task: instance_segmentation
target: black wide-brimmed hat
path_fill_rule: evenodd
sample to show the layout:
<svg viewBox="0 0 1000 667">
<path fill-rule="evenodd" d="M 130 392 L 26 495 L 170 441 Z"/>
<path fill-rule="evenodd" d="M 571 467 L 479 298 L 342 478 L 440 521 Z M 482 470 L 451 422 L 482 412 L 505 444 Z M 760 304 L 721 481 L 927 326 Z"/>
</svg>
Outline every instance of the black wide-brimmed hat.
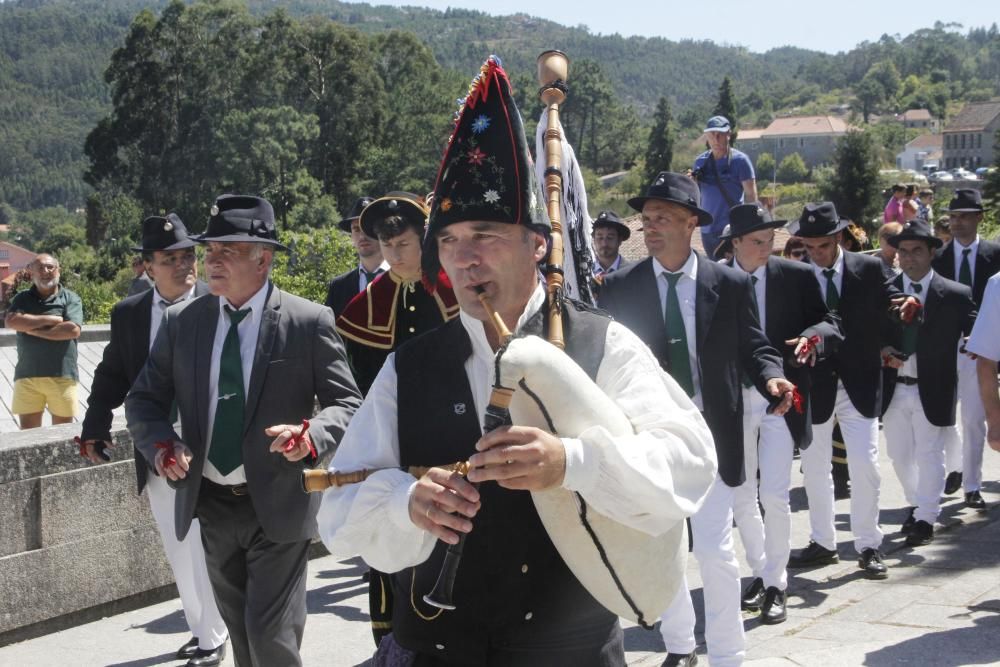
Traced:
<svg viewBox="0 0 1000 667">
<path fill-rule="evenodd" d="M 983 212 L 982 196 L 980 190 L 970 189 L 957 189 L 954 193 L 953 197 L 949 204 L 949 211 L 954 212 Z"/>
<path fill-rule="evenodd" d="M 657 200 L 677 204 L 689 210 L 698 216 L 698 226 L 712 225 L 713 219 L 711 213 L 700 208 L 700 191 L 696 182 L 686 175 L 670 172 L 660 172 L 652 184 L 648 187 L 645 195 L 628 200 L 628 205 L 640 213 L 647 200 Z"/>
<path fill-rule="evenodd" d="M 373 201 L 364 208 L 360 215 L 360 222 L 362 229 L 366 235 L 372 238 L 377 238 L 375 226 L 379 221 L 391 216 L 400 216 L 422 237 L 427 220 L 428 209 L 422 198 L 413 193 L 401 191 L 393 191 Z"/>
<path fill-rule="evenodd" d="M 246 242 L 267 244 L 283 250 L 288 250 L 277 238 L 273 208 L 267 200 L 255 196 L 226 194 L 218 197 L 210 210 L 210 216 L 206 231 L 194 240 L 201 242 Z"/>
<path fill-rule="evenodd" d="M 347 215 L 338 223 L 338 227 L 342 230 L 349 233 L 351 230 L 351 223 L 360 217 L 365 208 L 373 202 L 374 198 L 367 196 L 361 196 L 354 204 Z"/>
<path fill-rule="evenodd" d="M 730 209 L 729 217 L 731 221 L 719 238 L 724 239 L 737 238 L 750 233 L 762 230 L 783 227 L 788 220 L 773 220 L 768 210 L 755 203 L 738 205 Z"/>
<path fill-rule="evenodd" d="M 923 241 L 929 244 L 933 248 L 940 248 L 943 244 L 942 240 L 934 235 L 929 225 L 921 219 L 917 218 L 907 222 L 900 233 L 887 237 L 886 242 L 894 248 L 898 248 L 900 242 L 910 240 Z"/>
<path fill-rule="evenodd" d="M 832 235 L 846 228 L 850 224 L 850 220 L 840 219 L 833 202 L 807 203 L 797 222 L 790 231 L 793 235 L 805 238 L 818 238 Z"/>
<path fill-rule="evenodd" d="M 597 218 L 593 221 L 592 226 L 595 230 L 600 227 L 604 227 L 614 229 L 618 232 L 618 236 L 621 241 L 627 240 L 631 236 L 631 231 L 628 226 L 623 223 L 617 214 L 612 211 L 601 211 Z"/>
<path fill-rule="evenodd" d="M 198 245 L 195 241 L 189 237 L 186 227 L 180 218 L 175 213 L 169 213 L 165 217 L 157 216 L 147 217 L 142 223 L 142 239 L 141 244 L 132 248 L 135 251 L 145 252 L 160 251 L 169 251 L 189 248 Z"/>
<path fill-rule="evenodd" d="M 471 82 L 467 95 L 460 103 L 454 131 L 449 140 L 437 177 L 422 258 L 425 279 L 434 282 L 440 269 L 436 238 L 439 231 L 450 224 L 467 221 L 486 221 L 524 225 L 543 232 L 551 231 L 551 224 L 539 197 L 539 189 L 520 114 L 514 100 L 510 82 L 498 57 L 491 55 Z"/>
</svg>

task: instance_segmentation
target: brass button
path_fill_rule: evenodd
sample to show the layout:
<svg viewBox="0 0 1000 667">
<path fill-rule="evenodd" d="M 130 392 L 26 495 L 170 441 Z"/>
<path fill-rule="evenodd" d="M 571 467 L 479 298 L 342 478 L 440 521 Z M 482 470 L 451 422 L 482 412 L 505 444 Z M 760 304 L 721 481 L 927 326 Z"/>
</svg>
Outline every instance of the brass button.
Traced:
<svg viewBox="0 0 1000 667">
<path fill-rule="evenodd" d="M 526 564 L 522 564 L 521 569 L 522 574 L 523 574 L 527 573 L 528 569 L 528 565 Z"/>
<path fill-rule="evenodd" d="M 444 650 L 445 646 L 442 644 L 436 644 L 435 647 L 438 650 Z"/>
<path fill-rule="evenodd" d="M 415 328 L 413 327 L 409 327 L 409 331 L 410 333 L 414 333 L 415 332 Z"/>
<path fill-rule="evenodd" d="M 532 612 L 527 612 L 524 617 L 526 621 L 531 620 L 533 616 Z"/>
<path fill-rule="evenodd" d="M 415 306 L 411 305 L 409 307 L 409 311 L 413 312 L 414 310 L 415 312 Z"/>
</svg>

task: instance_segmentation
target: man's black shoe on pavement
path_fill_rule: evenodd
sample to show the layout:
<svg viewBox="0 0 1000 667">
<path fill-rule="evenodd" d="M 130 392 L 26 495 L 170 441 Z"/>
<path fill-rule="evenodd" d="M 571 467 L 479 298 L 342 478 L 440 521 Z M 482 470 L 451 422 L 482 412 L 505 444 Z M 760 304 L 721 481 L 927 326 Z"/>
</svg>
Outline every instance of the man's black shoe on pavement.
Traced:
<svg viewBox="0 0 1000 667">
<path fill-rule="evenodd" d="M 772 586 L 767 588 L 761 612 L 761 616 L 760 620 L 762 624 L 770 625 L 782 623 L 786 620 L 787 616 L 785 600 L 785 593 L 777 588 Z"/>
<path fill-rule="evenodd" d="M 866 577 L 872 579 L 884 579 L 888 577 L 888 573 L 887 568 L 883 561 L 883 556 L 877 549 L 871 548 L 867 548 L 862 550 L 858 560 L 858 567 L 863 570 Z"/>
<path fill-rule="evenodd" d="M 834 564 L 839 562 L 839 555 L 835 549 L 827 549 L 814 541 L 810 541 L 807 547 L 801 550 L 796 554 L 792 554 L 788 563 L 788 568 L 801 568 L 825 565 Z"/>
</svg>

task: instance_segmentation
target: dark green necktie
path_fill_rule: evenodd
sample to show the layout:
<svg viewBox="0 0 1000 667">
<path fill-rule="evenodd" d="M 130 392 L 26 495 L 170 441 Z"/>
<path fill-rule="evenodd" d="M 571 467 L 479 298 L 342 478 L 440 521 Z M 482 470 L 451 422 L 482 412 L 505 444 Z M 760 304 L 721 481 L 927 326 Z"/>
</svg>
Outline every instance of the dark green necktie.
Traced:
<svg viewBox="0 0 1000 667">
<path fill-rule="evenodd" d="M 759 323 L 760 315 L 759 304 L 755 287 L 758 281 L 758 277 L 753 275 L 750 276 L 753 287 L 751 291 L 752 299 L 752 305 L 754 312 L 757 315 Z M 742 383 L 745 388 L 749 388 L 754 386 L 753 381 L 745 371 L 742 374 Z"/>
<path fill-rule="evenodd" d="M 680 272 L 673 273 L 663 272 L 668 284 L 665 312 L 665 322 L 668 341 L 668 371 L 671 375 L 685 391 L 689 397 L 694 395 L 693 378 L 690 365 L 687 336 L 676 288 L 676 283 L 684 273 Z"/>
<path fill-rule="evenodd" d="M 250 309 L 235 311 L 226 306 L 225 311 L 230 319 L 230 326 L 224 342 L 220 358 L 218 382 L 218 398 L 213 426 L 212 438 L 208 459 L 222 475 L 227 475 L 242 464 L 242 439 L 245 396 L 238 324 L 250 313 Z"/>
<path fill-rule="evenodd" d="M 375 270 L 370 272 L 363 268 L 361 270 L 366 278 L 366 285 L 374 281 L 376 277 L 382 273 L 383 269 L 379 267 Z"/>
<path fill-rule="evenodd" d="M 918 330 L 918 325 L 915 321 L 904 326 L 902 336 L 902 351 L 904 354 L 911 355 L 915 353 L 917 348 Z M 922 290 L 922 285 L 919 283 L 911 283 L 911 288 L 914 294 L 919 296 Z"/>
<path fill-rule="evenodd" d="M 822 270 L 824 276 L 826 277 L 826 303 L 830 311 L 833 312 L 837 311 L 839 307 L 839 294 L 833 279 L 836 272 L 834 269 L 831 268 Z"/>
<path fill-rule="evenodd" d="M 973 281 L 969 259 L 969 255 L 971 252 L 971 248 L 966 248 L 962 250 L 962 258 L 958 278 L 958 282 L 971 288 Z"/>
</svg>

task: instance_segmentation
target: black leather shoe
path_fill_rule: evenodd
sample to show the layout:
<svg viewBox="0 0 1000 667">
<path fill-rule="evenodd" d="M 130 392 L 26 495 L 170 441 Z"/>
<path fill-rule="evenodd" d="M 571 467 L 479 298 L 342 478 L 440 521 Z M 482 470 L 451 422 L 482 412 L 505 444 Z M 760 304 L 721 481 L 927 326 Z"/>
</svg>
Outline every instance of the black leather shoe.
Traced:
<svg viewBox="0 0 1000 667">
<path fill-rule="evenodd" d="M 954 494 L 962 485 L 963 477 L 963 473 L 959 471 L 953 471 L 948 473 L 944 488 L 944 494 L 949 495 Z"/>
<path fill-rule="evenodd" d="M 900 532 L 905 535 L 910 534 L 915 522 L 914 514 L 915 510 L 915 507 L 910 507 L 908 511 L 908 515 L 906 519 L 901 526 Z"/>
<path fill-rule="evenodd" d="M 965 493 L 965 505 L 970 508 L 981 510 L 986 509 L 986 504 L 979 491 L 979 490 Z"/>
<path fill-rule="evenodd" d="M 801 568 L 825 565 L 834 564 L 839 562 L 839 556 L 836 550 L 828 549 L 811 540 L 807 547 L 794 554 L 789 559 L 788 568 Z"/>
<path fill-rule="evenodd" d="M 910 546 L 922 546 L 928 544 L 933 541 L 934 533 L 932 525 L 925 521 L 921 520 L 915 522 L 906 539 L 906 544 Z"/>
<path fill-rule="evenodd" d="M 193 637 L 177 651 L 176 656 L 177 660 L 186 660 L 192 657 L 198 649 L 199 641 L 197 637 Z"/>
<path fill-rule="evenodd" d="M 197 649 L 195 653 L 188 662 L 186 667 L 213 667 L 221 664 L 225 657 L 226 653 L 226 644 L 225 642 L 217 648 L 210 650 Z"/>
<path fill-rule="evenodd" d="M 759 577 L 754 579 L 742 594 L 741 603 L 741 609 L 744 610 L 756 611 L 760 609 L 765 597 L 765 590 L 763 580 Z"/>
<path fill-rule="evenodd" d="M 698 662 L 697 656 L 695 651 L 693 651 L 689 654 L 680 654 L 668 653 L 666 658 L 660 667 L 694 667 Z"/>
<path fill-rule="evenodd" d="M 873 548 L 869 548 L 862 550 L 858 562 L 858 567 L 864 571 L 866 577 L 872 579 L 884 579 L 888 577 L 888 572 L 881 553 L 877 550 Z"/>
<path fill-rule="evenodd" d="M 762 607 L 760 620 L 762 624 L 778 624 L 784 622 L 787 618 L 785 599 L 785 593 L 774 586 L 766 588 L 765 598 Z"/>
</svg>

